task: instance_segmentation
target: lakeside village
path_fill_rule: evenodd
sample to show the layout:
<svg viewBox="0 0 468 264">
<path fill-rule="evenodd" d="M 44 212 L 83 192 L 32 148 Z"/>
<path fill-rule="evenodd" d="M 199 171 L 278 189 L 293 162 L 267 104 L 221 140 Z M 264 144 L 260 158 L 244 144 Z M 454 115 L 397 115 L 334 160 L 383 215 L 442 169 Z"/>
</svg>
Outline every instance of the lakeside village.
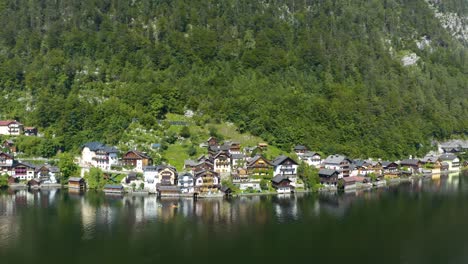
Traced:
<svg viewBox="0 0 468 264">
<path fill-rule="evenodd" d="M 362 189 L 384 186 L 390 182 L 417 176 L 434 175 L 458 171 L 463 167 L 468 166 L 468 162 L 461 163 L 457 154 L 468 152 L 468 140 L 453 140 L 438 144 L 438 151 L 429 153 L 424 158 L 411 158 L 398 161 L 366 160 L 354 159 L 338 154 L 330 155 L 326 157 L 301 145 L 295 146 L 291 156 L 281 155 L 270 161 L 261 154 L 268 148 L 268 144 L 262 143 L 252 147 L 242 147 L 239 142 L 228 141 L 220 142 L 215 137 L 211 137 L 200 145 L 206 148 L 206 153 L 195 160 L 185 160 L 184 170 L 179 172 L 175 167 L 166 164 L 154 165 L 151 157 L 141 151 L 133 150 L 121 154 L 117 148 L 97 142 L 86 143 L 81 148 L 81 157 L 76 159 L 76 163 L 81 169 L 81 177 L 70 177 L 67 182 L 60 182 L 60 168 L 47 164 L 35 165 L 15 159 L 16 148 L 13 140 L 9 139 L 2 141 L 2 147 L 4 151 L 0 152 L 0 175 L 8 175 L 9 188 L 60 188 L 67 186 L 70 191 L 84 191 L 89 187 L 85 175 L 93 168 L 99 168 L 108 182 L 113 180 L 111 175 L 116 173 L 126 175 L 119 181 L 104 185 L 103 192 L 110 194 L 122 194 L 127 192 L 142 194 L 154 194 L 165 196 L 221 197 L 225 195 L 248 194 L 280 194 L 311 191 L 311 190 L 328 191 Z M 0 135 L 14 136 L 19 135 L 37 136 L 37 129 L 25 126 L 14 120 L 0 121 Z M 316 186 L 311 186 L 304 177 L 304 168 L 311 168 L 316 178 Z M 116 171 L 116 166 L 121 169 Z"/>
</svg>

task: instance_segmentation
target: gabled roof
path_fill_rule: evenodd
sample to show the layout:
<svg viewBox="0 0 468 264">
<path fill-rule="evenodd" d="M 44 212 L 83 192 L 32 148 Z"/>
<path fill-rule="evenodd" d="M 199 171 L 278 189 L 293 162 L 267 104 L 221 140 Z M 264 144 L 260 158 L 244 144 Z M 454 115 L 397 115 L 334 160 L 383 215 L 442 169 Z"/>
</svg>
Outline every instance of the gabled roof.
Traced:
<svg viewBox="0 0 468 264">
<path fill-rule="evenodd" d="M 243 154 L 231 154 L 231 158 L 234 159 L 244 159 L 245 157 L 245 155 Z"/>
<path fill-rule="evenodd" d="M 308 151 L 301 156 L 303 157 L 312 157 L 316 155 L 321 156 L 319 153 L 315 152 Z"/>
<path fill-rule="evenodd" d="M 48 164 L 44 164 L 44 165 L 37 166 L 35 169 L 36 172 L 40 171 L 43 167 L 47 168 L 50 172 L 56 173 L 60 171 L 58 167 L 52 166 Z"/>
<path fill-rule="evenodd" d="M 13 123 L 18 123 L 16 124 L 22 125 L 21 123 L 15 120 L 0 120 L 0 126 L 7 126 Z"/>
<path fill-rule="evenodd" d="M 4 155 L 11 159 L 14 159 L 12 155 L 9 154 L 4 152 L 0 152 L 0 156 L 3 155 Z"/>
<path fill-rule="evenodd" d="M 278 184 L 283 181 L 286 180 L 290 182 L 292 181 L 287 178 L 289 177 L 279 174 L 277 175 L 274 177 L 273 177 L 271 181 L 274 183 Z"/>
<path fill-rule="evenodd" d="M 271 162 L 274 166 L 278 166 L 282 164 L 287 160 L 289 159 L 290 160 L 296 165 L 298 165 L 296 161 L 295 161 L 291 158 L 287 156 L 283 155 L 280 155 Z"/>
<path fill-rule="evenodd" d="M 351 161 L 346 156 L 342 155 L 334 154 L 336 155 L 331 155 L 327 157 L 324 161 L 325 164 L 339 164 L 346 160 Z"/>
<path fill-rule="evenodd" d="M 195 178 L 197 178 L 201 177 L 209 172 L 211 172 L 211 173 L 214 177 L 218 177 L 219 175 L 218 173 L 212 170 L 204 170 L 206 169 L 199 171 L 195 173 Z"/>
<path fill-rule="evenodd" d="M 36 167 L 36 166 L 30 163 L 26 162 L 19 162 L 15 164 L 14 167 L 21 166 L 21 165 L 31 168 L 35 169 Z"/>
<path fill-rule="evenodd" d="M 439 158 L 444 161 L 453 160 L 459 157 L 455 156 L 457 155 L 451 154 L 444 154 L 439 157 Z"/>
<path fill-rule="evenodd" d="M 215 159 L 220 156 L 223 155 L 229 157 L 230 157 L 229 153 L 222 151 L 220 151 L 212 158 Z"/>
<path fill-rule="evenodd" d="M 247 166 L 251 166 L 260 159 L 263 159 L 268 165 L 272 165 L 270 161 L 269 161 L 264 157 L 261 155 L 257 155 L 253 157 L 253 158 L 249 160 Z"/>
<path fill-rule="evenodd" d="M 70 177 L 68 181 L 71 182 L 78 182 L 86 180 L 84 178 L 76 177 Z"/>
<path fill-rule="evenodd" d="M 415 166 L 419 165 L 420 160 L 418 159 L 405 159 L 401 161 L 400 164 L 404 166 L 404 165 L 408 165 Z"/>
<path fill-rule="evenodd" d="M 11 145 L 15 143 L 10 139 L 7 139 L 3 142 L 7 142 L 6 143 Z"/>
<path fill-rule="evenodd" d="M 330 177 L 334 175 L 335 174 L 339 174 L 339 172 L 335 170 L 329 169 L 320 169 L 318 173 L 320 177 L 321 176 Z"/>
<path fill-rule="evenodd" d="M 306 147 L 302 145 L 297 145 L 294 147 L 294 151 L 300 151 L 307 150 L 307 147 Z"/>
<path fill-rule="evenodd" d="M 128 151 L 125 155 L 127 155 L 129 153 L 133 153 L 139 157 L 139 158 L 144 159 L 151 159 L 151 157 L 150 157 L 144 153 L 136 150 L 132 150 Z"/>
<path fill-rule="evenodd" d="M 89 142 L 84 144 L 83 143 L 82 148 L 88 147 L 91 151 L 95 151 L 101 147 L 105 145 L 99 142 Z"/>
<path fill-rule="evenodd" d="M 123 189 L 123 186 L 121 185 L 105 184 L 104 187 L 104 189 Z"/>
<path fill-rule="evenodd" d="M 392 164 L 399 166 L 398 165 L 398 164 L 394 162 L 388 161 L 382 161 L 381 164 L 383 165 L 381 166 L 385 168 Z"/>
<path fill-rule="evenodd" d="M 189 172 L 181 172 L 183 173 L 179 175 L 179 179 L 180 179 L 184 177 L 192 177 L 193 179 L 193 175 Z"/>
</svg>

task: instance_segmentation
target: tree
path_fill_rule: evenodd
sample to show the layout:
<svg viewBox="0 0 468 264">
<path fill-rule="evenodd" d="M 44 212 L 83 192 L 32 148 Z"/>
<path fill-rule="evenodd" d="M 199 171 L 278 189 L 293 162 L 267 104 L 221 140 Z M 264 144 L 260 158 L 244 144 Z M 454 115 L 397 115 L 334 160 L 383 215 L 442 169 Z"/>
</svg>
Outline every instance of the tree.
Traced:
<svg viewBox="0 0 468 264">
<path fill-rule="evenodd" d="M 197 154 L 197 150 L 195 145 L 192 144 L 187 150 L 187 154 L 190 156 L 195 156 Z"/>
<path fill-rule="evenodd" d="M 79 168 L 74 162 L 74 157 L 69 153 L 62 153 L 58 155 L 59 162 L 58 160 L 58 166 L 60 170 L 60 180 L 62 184 L 63 184 L 68 181 L 69 177 L 76 176 L 77 176 L 79 172 Z"/>
<path fill-rule="evenodd" d="M 180 132 L 180 136 L 184 138 L 190 138 L 191 136 L 190 130 L 188 126 L 183 126 Z"/>
<path fill-rule="evenodd" d="M 268 184 L 269 181 L 265 179 L 262 179 L 260 182 L 260 188 L 263 190 L 267 190 L 269 189 Z"/>
<path fill-rule="evenodd" d="M 144 190 L 145 184 L 143 182 L 139 184 L 141 185 L 139 186 L 140 188 L 140 190 Z"/>
<path fill-rule="evenodd" d="M 90 168 L 89 172 L 86 172 L 84 178 L 86 179 L 87 183 L 89 189 L 100 189 L 104 186 L 105 182 L 104 178 L 103 177 L 103 171 L 99 168 L 98 168 L 92 167 L 94 168 Z"/>
<path fill-rule="evenodd" d="M 0 188 L 8 187 L 8 175 L 6 174 L 2 174 L 4 175 L 0 175 Z"/>
</svg>

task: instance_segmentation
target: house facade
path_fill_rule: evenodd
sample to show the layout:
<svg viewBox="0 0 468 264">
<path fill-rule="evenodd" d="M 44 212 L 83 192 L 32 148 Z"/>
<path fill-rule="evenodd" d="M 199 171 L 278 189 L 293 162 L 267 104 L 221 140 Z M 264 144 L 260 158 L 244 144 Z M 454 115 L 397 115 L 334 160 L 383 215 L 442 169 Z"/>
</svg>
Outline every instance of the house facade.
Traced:
<svg viewBox="0 0 468 264">
<path fill-rule="evenodd" d="M 0 152 L 0 174 L 2 174 L 6 173 L 12 176 L 11 171 L 14 164 L 14 157 L 11 155 L 6 153 Z"/>
<path fill-rule="evenodd" d="M 35 170 L 36 178 L 40 179 L 42 183 L 45 183 L 54 184 L 58 182 L 59 174 L 60 172 L 58 167 L 52 166 L 45 164 L 46 165 L 38 166 Z"/>
<path fill-rule="evenodd" d="M 448 153 L 440 156 L 439 159 L 442 161 L 440 162 L 444 162 L 448 164 L 448 170 L 451 171 L 456 171 L 460 169 L 460 160 L 457 156 L 453 154 Z"/>
<path fill-rule="evenodd" d="M 291 158 L 284 155 L 281 155 L 272 161 L 272 163 L 274 167 L 274 175 L 282 175 L 286 177 L 291 180 L 291 182 L 295 183 L 296 182 L 297 174 L 298 163 Z"/>
<path fill-rule="evenodd" d="M 294 190 L 294 188 L 291 184 L 291 180 L 286 176 L 282 175 L 276 175 L 276 176 L 272 178 L 271 183 L 272 181 L 272 187 L 279 193 L 285 194 L 290 193 Z"/>
<path fill-rule="evenodd" d="M 213 194 L 218 193 L 220 186 L 220 178 L 218 174 L 214 171 L 209 170 L 209 171 L 204 170 L 199 172 L 195 175 L 195 192 L 197 192 L 200 194 Z"/>
<path fill-rule="evenodd" d="M 12 176 L 21 180 L 30 180 L 34 178 L 35 178 L 35 166 L 31 164 L 22 162 L 19 162 L 14 165 L 12 172 Z"/>
<path fill-rule="evenodd" d="M 321 156 L 319 153 L 315 152 L 307 152 L 299 156 L 298 154 L 298 156 L 301 160 L 310 166 L 312 166 L 316 168 L 319 168 L 322 162 Z"/>
<path fill-rule="evenodd" d="M 231 158 L 229 153 L 223 151 L 219 151 L 213 158 L 214 171 L 218 173 L 223 177 L 229 176 L 231 173 Z"/>
<path fill-rule="evenodd" d="M 332 185 L 336 186 L 337 184 L 340 172 L 336 170 L 332 169 L 320 169 L 319 172 L 320 183 L 324 185 Z"/>
<path fill-rule="evenodd" d="M 1 120 L 0 123 L 0 135 L 5 135 L 18 136 L 22 134 L 23 130 L 23 124 L 15 120 Z"/>
<path fill-rule="evenodd" d="M 273 167 L 273 165 L 267 159 L 260 155 L 257 155 L 251 159 L 247 162 L 247 171 L 249 175 L 256 176 L 266 176 L 270 173 L 272 173 Z"/>
<path fill-rule="evenodd" d="M 135 150 L 131 150 L 129 151 L 123 155 L 121 163 L 124 166 L 132 167 L 135 171 L 142 172 L 144 167 L 152 165 L 152 158 L 147 155 L 144 153 Z"/>
<path fill-rule="evenodd" d="M 335 170 L 339 172 L 338 178 L 348 177 L 350 174 L 350 170 L 351 160 L 345 156 L 341 155 L 329 155 L 324 161 L 322 165 L 324 169 Z"/>
<path fill-rule="evenodd" d="M 81 164 L 84 166 L 91 166 L 100 168 L 103 170 L 110 170 L 112 166 L 118 164 L 118 150 L 113 147 L 107 146 L 99 142 L 91 142 L 83 145 L 82 147 Z"/>
<path fill-rule="evenodd" d="M 194 191 L 194 186 L 195 182 L 194 176 L 190 173 L 188 172 L 186 172 L 179 175 L 178 180 L 178 185 L 181 193 L 186 194 L 193 193 Z"/>
</svg>

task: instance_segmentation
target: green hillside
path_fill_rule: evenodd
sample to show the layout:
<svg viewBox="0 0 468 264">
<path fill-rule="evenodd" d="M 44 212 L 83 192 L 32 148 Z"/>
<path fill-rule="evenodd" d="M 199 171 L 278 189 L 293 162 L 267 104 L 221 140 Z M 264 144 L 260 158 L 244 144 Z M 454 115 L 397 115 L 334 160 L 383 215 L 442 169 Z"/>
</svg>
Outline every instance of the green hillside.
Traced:
<svg viewBox="0 0 468 264">
<path fill-rule="evenodd" d="M 0 119 L 15 118 L 28 125 L 36 125 L 59 150 L 75 150 L 85 141 L 98 140 L 111 144 L 121 144 L 139 137 L 148 137 L 147 133 L 132 137 L 129 133 L 137 126 L 154 134 L 148 140 L 166 138 L 174 128 L 161 122 L 168 113 L 182 115 L 187 109 L 195 112 L 194 122 L 199 129 L 207 131 L 210 124 L 218 124 L 217 131 L 235 139 L 248 133 L 284 151 L 289 151 L 292 144 L 304 144 L 327 154 L 337 152 L 358 157 L 400 158 L 409 155 L 420 155 L 429 149 L 431 140 L 466 136 L 468 132 L 468 55 L 466 43 L 452 37 L 435 16 L 425 0 L 372 0 L 368 1 L 306 0 L 249 1 L 245 0 L 162 0 L 158 1 L 142 0 L 129 1 L 115 0 L 52 1 L 0 0 Z M 440 11 L 457 9 L 464 1 L 450 0 L 439 6 Z M 170 143 L 165 158 L 171 158 L 185 147 Z M 467 8 L 458 8 L 458 13 L 462 15 Z"/>
</svg>

